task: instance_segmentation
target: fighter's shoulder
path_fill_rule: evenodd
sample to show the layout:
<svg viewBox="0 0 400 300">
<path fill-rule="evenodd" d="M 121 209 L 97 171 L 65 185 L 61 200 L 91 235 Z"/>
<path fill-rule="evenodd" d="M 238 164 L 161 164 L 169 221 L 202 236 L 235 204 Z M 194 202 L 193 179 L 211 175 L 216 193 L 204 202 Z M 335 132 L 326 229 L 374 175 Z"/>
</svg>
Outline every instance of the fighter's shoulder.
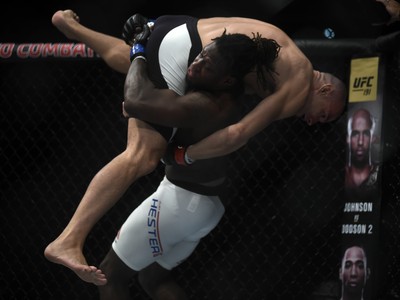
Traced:
<svg viewBox="0 0 400 300">
<path fill-rule="evenodd" d="M 313 75 L 313 67 L 311 63 L 307 58 L 302 52 L 296 51 L 296 49 L 292 49 L 282 48 L 279 57 L 275 66 L 276 72 L 280 75 L 276 77 L 278 81 L 282 84 L 290 80 L 291 80 L 290 84 L 296 83 L 300 85 L 311 84 Z"/>
<path fill-rule="evenodd" d="M 201 26 L 215 26 L 219 27 L 223 26 L 226 27 L 227 31 L 235 32 L 239 32 L 246 31 L 242 28 L 252 28 L 254 32 L 254 30 L 262 30 L 266 32 L 269 31 L 281 31 L 279 28 L 272 24 L 256 19 L 241 17 L 214 17 L 210 18 L 204 18 L 199 20 L 198 23 Z"/>
</svg>

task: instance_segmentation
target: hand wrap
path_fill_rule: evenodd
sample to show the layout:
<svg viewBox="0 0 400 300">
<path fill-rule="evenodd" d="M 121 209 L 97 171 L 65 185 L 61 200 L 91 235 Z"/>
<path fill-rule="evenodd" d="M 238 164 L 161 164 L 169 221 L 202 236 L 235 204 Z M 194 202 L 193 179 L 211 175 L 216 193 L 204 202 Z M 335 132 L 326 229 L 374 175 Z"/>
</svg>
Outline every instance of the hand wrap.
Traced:
<svg viewBox="0 0 400 300">
<path fill-rule="evenodd" d="M 136 43 L 134 43 L 131 49 L 130 54 L 130 61 L 132 62 L 135 58 L 140 57 L 141 57 L 146 60 L 145 49 L 145 48 L 142 44 Z"/>
<path fill-rule="evenodd" d="M 186 166 L 190 165 L 195 161 L 193 160 L 187 156 L 187 147 L 182 146 L 178 146 L 173 143 L 169 143 L 166 152 L 163 158 L 163 162 L 167 165 L 175 165 Z"/>
</svg>

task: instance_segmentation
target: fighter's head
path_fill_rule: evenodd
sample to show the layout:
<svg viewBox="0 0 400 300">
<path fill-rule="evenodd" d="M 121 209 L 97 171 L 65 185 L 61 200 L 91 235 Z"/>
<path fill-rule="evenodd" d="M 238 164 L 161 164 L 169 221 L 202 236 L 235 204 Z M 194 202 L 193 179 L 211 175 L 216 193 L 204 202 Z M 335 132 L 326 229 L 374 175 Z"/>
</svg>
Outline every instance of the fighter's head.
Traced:
<svg viewBox="0 0 400 300">
<path fill-rule="evenodd" d="M 258 34 L 254 34 L 253 39 L 243 34 L 228 34 L 224 32 L 221 36 L 216 38 L 209 44 L 204 47 L 202 51 L 188 68 L 187 77 L 189 88 L 201 89 L 211 91 L 243 88 L 243 80 L 244 76 L 255 68 L 258 76 L 258 80 L 263 84 L 267 84 L 264 71 L 270 72 L 274 72 L 274 62 L 278 55 L 280 47 L 274 40 L 263 38 Z"/>
<path fill-rule="evenodd" d="M 312 125 L 319 122 L 324 123 L 330 122 L 336 120 L 343 112 L 345 107 L 347 96 L 347 90 L 344 83 L 337 77 L 329 73 L 325 73 L 317 71 L 314 71 L 314 77 L 312 85 L 312 89 L 308 97 L 308 102 L 306 106 L 303 118 L 308 125 Z"/>
<path fill-rule="evenodd" d="M 341 267 L 339 270 L 339 277 L 342 282 L 342 289 L 344 293 L 349 294 L 361 294 L 365 286 L 367 280 L 370 274 L 370 270 L 367 265 L 367 257 L 364 249 L 359 246 L 355 245 L 346 249 L 342 259 Z"/>
<path fill-rule="evenodd" d="M 376 125 L 375 118 L 371 115 L 369 111 L 363 108 L 359 108 L 361 109 L 356 110 L 348 120 L 347 127 L 347 141 L 349 148 L 349 153 L 348 162 L 349 166 L 353 164 L 360 164 L 364 165 L 367 164 L 372 165 L 371 152 L 371 145 L 374 139 L 374 133 Z"/>
</svg>

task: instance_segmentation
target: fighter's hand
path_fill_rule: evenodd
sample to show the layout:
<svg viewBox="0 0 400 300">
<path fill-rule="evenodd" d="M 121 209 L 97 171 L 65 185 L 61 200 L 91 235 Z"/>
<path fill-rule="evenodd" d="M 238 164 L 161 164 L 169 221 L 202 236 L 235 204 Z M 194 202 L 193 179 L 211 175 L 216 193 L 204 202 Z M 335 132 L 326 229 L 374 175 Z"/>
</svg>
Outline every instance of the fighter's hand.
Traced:
<svg viewBox="0 0 400 300">
<path fill-rule="evenodd" d="M 166 165 L 174 165 L 187 166 L 191 165 L 194 161 L 190 159 L 187 155 L 186 150 L 187 152 L 187 147 L 183 146 L 180 146 L 173 143 L 169 143 L 166 151 L 162 160 Z"/>
<path fill-rule="evenodd" d="M 122 33 L 122 37 L 127 44 L 131 46 L 135 43 L 140 43 L 145 45 L 151 33 L 152 29 L 150 25 L 151 23 L 148 18 L 141 15 L 137 13 L 133 15 L 125 22 Z"/>
<path fill-rule="evenodd" d="M 386 10 L 390 16 L 390 18 L 387 23 L 387 25 L 389 25 L 395 22 L 400 21 L 400 3 L 394 0 L 375 0 L 378 2 L 382 3 L 385 7 Z"/>
</svg>

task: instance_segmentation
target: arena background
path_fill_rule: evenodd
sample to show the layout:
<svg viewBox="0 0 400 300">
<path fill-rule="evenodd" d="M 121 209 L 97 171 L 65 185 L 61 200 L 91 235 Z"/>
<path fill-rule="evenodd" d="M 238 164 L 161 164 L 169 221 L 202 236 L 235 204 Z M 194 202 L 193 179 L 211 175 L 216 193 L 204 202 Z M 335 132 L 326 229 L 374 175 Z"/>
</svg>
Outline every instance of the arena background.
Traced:
<svg viewBox="0 0 400 300">
<path fill-rule="evenodd" d="M 124 76 L 111 70 L 99 59 L 60 60 L 56 59 L 20 61 L 2 60 L 0 64 L 1 168 L 1 204 L 0 299 L 97 299 L 97 287 L 80 281 L 72 271 L 47 261 L 43 256 L 44 247 L 60 233 L 73 213 L 89 183 L 98 170 L 125 148 L 126 122 L 121 116 L 120 107 Z M 229 187 L 222 197 L 227 210 L 220 224 L 200 245 L 191 258 L 173 272 L 192 299 L 226 300 L 295 299 L 338 299 L 338 273 L 341 241 L 340 224 L 342 218 L 346 122 L 343 115 L 336 123 L 308 127 L 300 120 L 290 119 L 274 123 L 231 156 Z M 305 48 L 316 69 L 332 72 L 347 81 L 351 52 L 332 50 L 323 52 L 326 42 L 361 42 L 362 46 L 380 36 L 398 29 L 394 27 L 368 25 L 385 20 L 385 12 L 372 1 L 344 1 L 272 1 L 244 3 L 222 1 L 180 4 L 168 2 L 154 8 L 154 4 L 118 2 L 111 7 L 106 1 L 84 1 L 67 3 L 27 5 L 12 2 L 2 10 L 0 43 L 70 42 L 51 25 L 51 16 L 58 9 L 72 8 L 78 12 L 84 25 L 118 37 L 124 21 L 136 11 L 152 17 L 162 14 L 189 14 L 201 17 L 212 16 L 244 16 L 257 18 L 277 24 L 304 46 L 304 41 L 321 41 L 321 48 Z M 379 274 L 377 278 L 377 299 L 400 299 L 400 275 L 399 228 L 400 154 L 398 150 L 400 135 L 400 53 L 386 48 L 383 55 L 387 59 L 386 100 L 384 110 L 384 147 L 381 224 L 379 250 Z M 164 173 L 161 163 L 157 170 L 131 187 L 120 202 L 99 222 L 89 237 L 84 250 L 90 264 L 99 264 L 121 224 L 142 199 L 154 190 Z M 136 299 L 148 299 L 134 280 L 132 284 L 132 292 Z M 335 38 L 328 41 L 322 33 L 329 27 L 335 31 Z M 249 99 L 249 110 L 254 103 Z"/>
</svg>

